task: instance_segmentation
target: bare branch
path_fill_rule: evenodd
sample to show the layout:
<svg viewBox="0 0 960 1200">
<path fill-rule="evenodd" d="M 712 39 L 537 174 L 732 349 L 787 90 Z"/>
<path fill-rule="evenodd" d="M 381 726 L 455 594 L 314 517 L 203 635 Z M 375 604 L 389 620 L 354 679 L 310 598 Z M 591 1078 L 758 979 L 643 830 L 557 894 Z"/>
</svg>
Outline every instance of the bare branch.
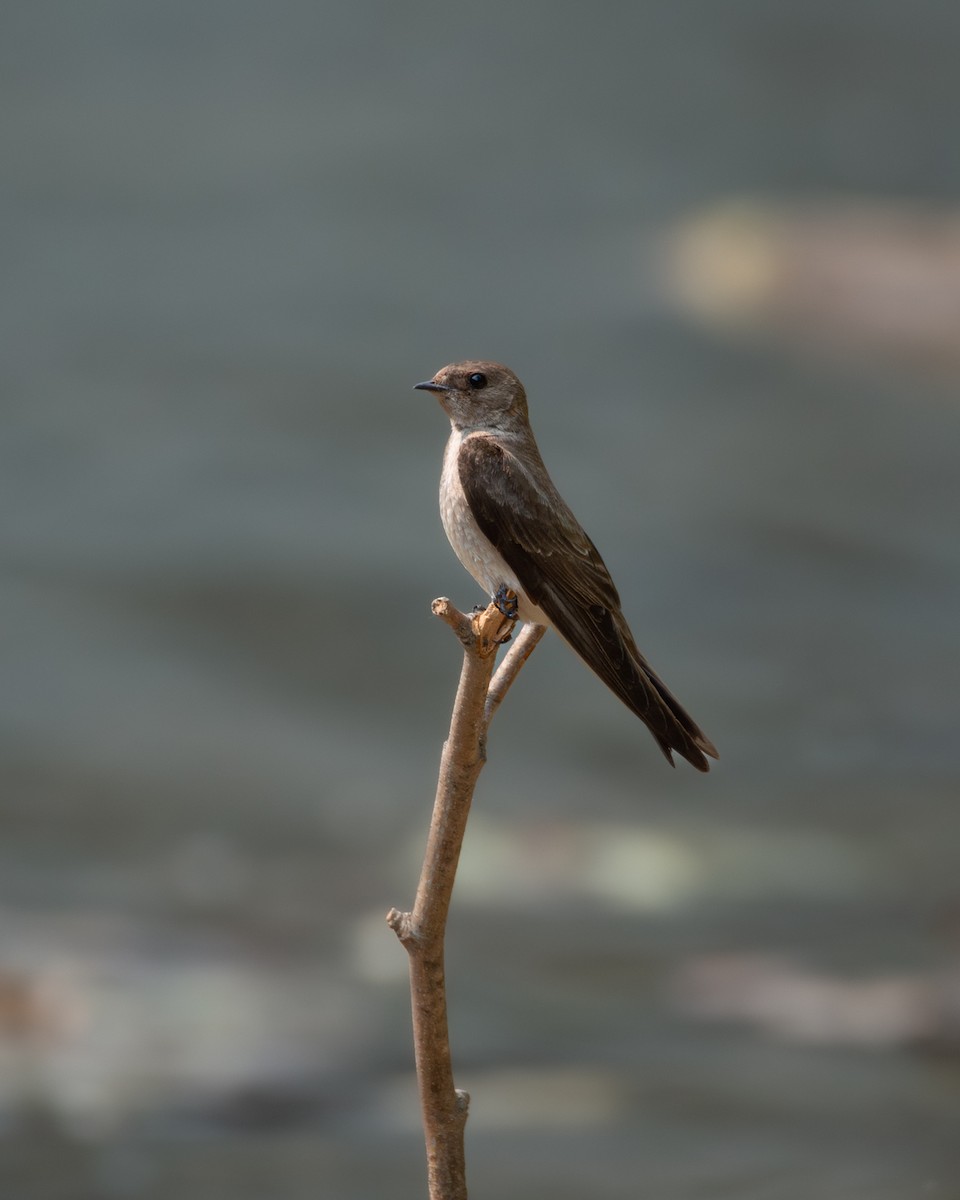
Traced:
<svg viewBox="0 0 960 1200">
<path fill-rule="evenodd" d="M 416 1064 L 427 1152 L 430 1200 L 466 1200 L 464 1132 L 469 1102 L 468 1093 L 455 1089 L 448 1035 L 444 971 L 444 934 L 459 856 L 476 781 L 485 761 L 486 730 L 490 717 L 544 630 L 527 626 L 496 675 L 502 681 L 495 695 L 490 691 L 498 646 L 509 637 L 516 621 L 503 615 L 494 603 L 473 617 L 459 612 L 445 597 L 433 601 L 432 609 L 454 632 L 464 649 L 463 663 L 448 736 L 443 748 L 436 796 L 423 866 L 412 912 L 391 911 L 386 919 L 408 952 L 410 975 Z"/>
</svg>

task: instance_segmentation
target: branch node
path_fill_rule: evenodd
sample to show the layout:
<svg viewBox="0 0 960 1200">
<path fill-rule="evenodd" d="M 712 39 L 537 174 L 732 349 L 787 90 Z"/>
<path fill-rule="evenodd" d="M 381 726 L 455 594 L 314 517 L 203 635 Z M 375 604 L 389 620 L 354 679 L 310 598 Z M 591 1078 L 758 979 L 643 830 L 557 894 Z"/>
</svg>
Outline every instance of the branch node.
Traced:
<svg viewBox="0 0 960 1200">
<path fill-rule="evenodd" d="M 516 617 L 505 614 L 495 601 L 482 610 L 469 615 L 462 613 L 445 597 L 438 597 L 431 603 L 431 611 L 451 628 L 465 649 L 484 658 L 496 653 L 499 646 L 510 639 L 516 624 Z M 515 593 L 504 590 L 505 604 L 516 603 Z"/>
<path fill-rule="evenodd" d="M 392 908 L 386 916 L 386 922 L 396 935 L 401 943 L 406 947 L 416 940 L 412 928 L 412 913 Z"/>
</svg>

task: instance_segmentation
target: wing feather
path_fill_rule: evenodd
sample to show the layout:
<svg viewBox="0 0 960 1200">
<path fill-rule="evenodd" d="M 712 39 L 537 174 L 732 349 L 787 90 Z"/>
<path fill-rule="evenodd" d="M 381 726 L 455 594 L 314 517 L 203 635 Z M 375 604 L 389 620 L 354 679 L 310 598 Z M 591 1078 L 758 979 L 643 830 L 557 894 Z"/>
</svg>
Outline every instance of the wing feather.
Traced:
<svg viewBox="0 0 960 1200">
<path fill-rule="evenodd" d="M 478 526 L 513 571 L 530 601 L 540 607 L 571 647 L 648 727 L 670 762 L 674 749 L 701 771 L 709 768 L 703 753 L 716 757 L 716 750 L 661 681 L 639 651 L 621 611 L 620 597 L 600 554 L 544 471 L 535 479 L 521 458 L 488 433 L 474 433 L 463 439 L 458 456 L 458 469 L 464 493 Z M 524 446 L 524 458 L 529 458 L 531 447 Z"/>
</svg>

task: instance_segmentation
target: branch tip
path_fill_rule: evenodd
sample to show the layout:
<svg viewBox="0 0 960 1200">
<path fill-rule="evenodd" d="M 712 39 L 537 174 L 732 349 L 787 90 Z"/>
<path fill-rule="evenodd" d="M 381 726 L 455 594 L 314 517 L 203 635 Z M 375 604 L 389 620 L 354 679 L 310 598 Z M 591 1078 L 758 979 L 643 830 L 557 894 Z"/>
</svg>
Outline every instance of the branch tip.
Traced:
<svg viewBox="0 0 960 1200">
<path fill-rule="evenodd" d="M 467 651 L 471 648 L 476 637 L 469 617 L 457 609 L 447 597 L 439 597 L 432 602 L 431 611 L 451 628 Z"/>
</svg>

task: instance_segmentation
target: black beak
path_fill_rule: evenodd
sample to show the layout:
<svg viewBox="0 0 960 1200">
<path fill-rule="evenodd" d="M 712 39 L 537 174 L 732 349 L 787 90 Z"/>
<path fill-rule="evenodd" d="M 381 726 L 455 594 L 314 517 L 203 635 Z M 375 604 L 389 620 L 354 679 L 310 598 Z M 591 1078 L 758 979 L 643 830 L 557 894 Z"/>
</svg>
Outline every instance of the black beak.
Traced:
<svg viewBox="0 0 960 1200">
<path fill-rule="evenodd" d="M 432 380 L 419 383 L 414 386 L 414 390 L 425 390 L 435 392 L 446 392 L 451 390 L 449 386 L 438 383 Z"/>
</svg>

